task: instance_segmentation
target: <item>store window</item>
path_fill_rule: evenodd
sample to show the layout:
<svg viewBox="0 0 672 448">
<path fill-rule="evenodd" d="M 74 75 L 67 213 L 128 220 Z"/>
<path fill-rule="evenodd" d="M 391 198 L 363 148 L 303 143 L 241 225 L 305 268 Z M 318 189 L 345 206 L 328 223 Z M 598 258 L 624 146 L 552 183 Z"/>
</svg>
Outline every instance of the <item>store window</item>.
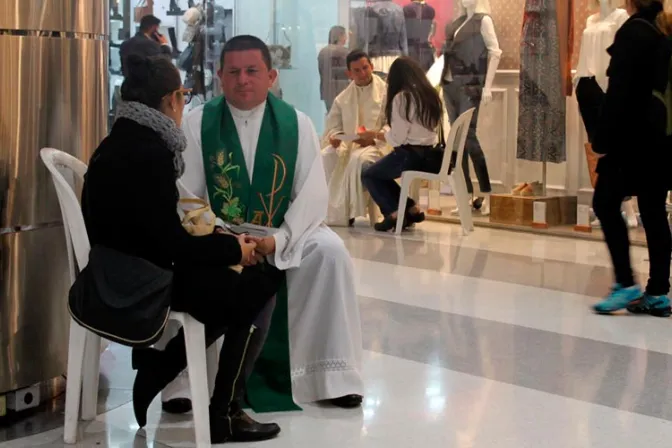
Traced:
<svg viewBox="0 0 672 448">
<path fill-rule="evenodd" d="M 472 196 L 475 216 L 482 221 L 523 225 L 532 224 L 531 206 L 524 217 L 511 213 L 511 196 L 564 198 L 558 208 L 549 200 L 548 209 L 561 210 L 561 217 L 553 216 L 546 224 L 575 225 L 577 203 L 590 204 L 592 193 L 591 175 L 593 171 L 583 119 L 580 113 L 575 92 L 576 85 L 582 77 L 594 77 L 606 88 L 607 48 L 619 26 L 628 18 L 619 0 L 352 0 L 349 24 L 354 45 L 367 51 L 372 57 L 376 71 L 384 75 L 397 57 L 407 55 L 415 59 L 442 92 L 450 123 L 472 106 L 477 109 L 467 141 L 463 168 L 467 175 L 467 187 Z M 447 198 L 441 197 L 428 206 L 448 218 L 457 211 Z M 595 48 L 595 33 L 600 33 L 600 48 Z"/>
<path fill-rule="evenodd" d="M 467 142 L 468 187 L 479 206 L 490 195 L 512 194 L 575 197 L 579 203 L 589 203 L 592 193 L 590 162 L 586 148 L 587 138 L 574 90 L 580 77 L 595 76 L 603 85 L 606 74 L 604 52 L 582 44 L 589 17 L 613 35 L 622 22 L 621 0 L 191 0 L 111 0 L 111 20 L 110 85 L 112 93 L 122 84 L 117 46 L 137 30 L 137 8 L 149 9 L 162 20 L 162 29 L 174 46 L 175 63 L 182 71 L 185 83 L 198 94 L 191 107 L 220 94 L 217 76 L 219 54 L 224 43 L 234 35 L 253 34 L 269 44 L 279 76 L 273 92 L 308 115 L 322 134 L 327 112 L 335 96 L 349 85 L 344 57 L 353 49 L 363 49 L 371 55 L 377 74 L 384 79 L 394 59 L 402 55 L 413 57 L 441 91 L 448 108 L 448 122 L 470 107 L 479 108 Z M 436 206 L 448 217 L 451 209 L 442 204 Z M 482 219 L 491 219 L 485 206 Z"/>
</svg>

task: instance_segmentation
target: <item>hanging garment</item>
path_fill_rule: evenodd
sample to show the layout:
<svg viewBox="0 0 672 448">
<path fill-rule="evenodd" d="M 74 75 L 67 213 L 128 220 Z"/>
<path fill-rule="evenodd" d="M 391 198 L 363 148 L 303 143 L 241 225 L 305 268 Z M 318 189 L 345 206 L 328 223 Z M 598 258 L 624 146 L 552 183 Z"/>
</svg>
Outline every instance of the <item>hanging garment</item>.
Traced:
<svg viewBox="0 0 672 448">
<path fill-rule="evenodd" d="M 412 2 L 403 8 L 407 33 L 408 46 L 409 56 L 419 63 L 422 68 L 427 72 L 434 62 L 435 50 L 429 41 L 429 37 L 432 29 L 432 25 L 436 17 L 436 10 L 432 6 L 422 2 Z"/>
<path fill-rule="evenodd" d="M 566 161 L 566 100 L 563 89 L 563 75 L 561 71 L 559 36 L 556 11 L 556 0 L 526 0 L 521 43 L 521 58 L 519 100 L 519 114 L 517 148 L 517 158 L 530 161 L 560 163 Z"/>
<path fill-rule="evenodd" d="M 376 0 L 371 3 L 366 12 L 366 37 L 364 50 L 367 51 L 370 57 L 389 56 L 400 56 L 408 54 L 408 49 L 407 32 L 403 8 L 390 0 Z"/>
<path fill-rule="evenodd" d="M 615 9 L 612 13 L 605 17 L 601 17 L 599 13 L 590 16 L 587 20 L 586 27 L 583 32 L 578 65 L 576 69 L 576 77 L 579 78 L 595 77 L 602 90 L 606 92 L 608 84 L 607 69 L 609 65 L 611 58 L 606 49 L 613 44 L 616 33 L 629 17 L 628 13 L 623 9 Z"/>
</svg>

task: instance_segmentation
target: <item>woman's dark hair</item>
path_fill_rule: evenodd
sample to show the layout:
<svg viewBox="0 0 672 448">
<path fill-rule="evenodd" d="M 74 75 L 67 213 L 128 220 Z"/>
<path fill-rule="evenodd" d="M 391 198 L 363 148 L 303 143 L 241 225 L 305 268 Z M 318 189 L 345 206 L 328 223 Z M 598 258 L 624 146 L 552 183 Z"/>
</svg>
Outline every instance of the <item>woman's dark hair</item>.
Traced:
<svg viewBox="0 0 672 448">
<path fill-rule="evenodd" d="M 121 96 L 123 101 L 129 101 L 138 102 L 155 109 L 159 109 L 162 99 L 167 95 L 181 88 L 181 77 L 178 70 L 166 56 L 157 56 L 147 57 L 131 54 L 126 58 L 125 63 L 126 76 L 121 87 Z"/>
<path fill-rule="evenodd" d="M 434 130 L 440 124 L 443 113 L 443 106 L 439 95 L 429 82 L 424 71 L 413 59 L 406 57 L 401 57 L 394 62 L 390 68 L 387 78 L 388 89 L 387 93 L 386 116 L 388 124 L 391 124 L 392 105 L 395 97 L 399 94 L 404 95 L 405 103 L 404 117 L 411 122 L 411 106 L 414 106 L 416 119 L 427 129 Z"/>
</svg>

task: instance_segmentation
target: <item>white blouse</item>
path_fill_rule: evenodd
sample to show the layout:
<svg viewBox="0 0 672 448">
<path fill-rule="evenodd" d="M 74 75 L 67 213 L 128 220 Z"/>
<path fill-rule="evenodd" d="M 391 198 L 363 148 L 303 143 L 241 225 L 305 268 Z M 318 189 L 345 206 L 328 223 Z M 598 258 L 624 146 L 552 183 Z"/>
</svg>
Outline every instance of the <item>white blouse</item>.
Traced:
<svg viewBox="0 0 672 448">
<path fill-rule="evenodd" d="M 400 92 L 394 98 L 392 104 L 391 119 L 390 128 L 385 134 L 386 141 L 390 146 L 395 148 L 404 145 L 435 146 L 438 142 L 438 135 L 436 131 L 425 128 L 417 119 L 415 111 L 415 106 L 411 102 L 410 115 L 411 121 L 406 120 L 406 102 L 404 92 Z"/>
<path fill-rule="evenodd" d="M 590 16 L 587 21 L 587 24 L 582 37 L 579 61 L 575 76 L 577 80 L 582 77 L 594 77 L 602 89 L 606 92 L 608 84 L 607 71 L 610 61 L 610 57 L 606 50 L 614 43 L 615 35 L 619 28 L 628 20 L 629 16 L 627 12 L 623 9 L 617 8 L 610 14 L 603 19 L 599 13 Z"/>
</svg>

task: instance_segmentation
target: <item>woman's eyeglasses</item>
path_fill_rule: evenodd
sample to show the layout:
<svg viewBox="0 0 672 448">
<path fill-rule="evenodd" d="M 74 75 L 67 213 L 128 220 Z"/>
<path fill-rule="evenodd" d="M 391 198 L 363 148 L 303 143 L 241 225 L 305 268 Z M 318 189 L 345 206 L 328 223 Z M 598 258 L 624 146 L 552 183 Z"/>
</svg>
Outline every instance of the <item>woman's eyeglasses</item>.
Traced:
<svg viewBox="0 0 672 448">
<path fill-rule="evenodd" d="M 189 104 L 191 101 L 193 97 L 192 89 L 182 88 L 179 89 L 174 92 L 176 92 L 182 94 L 184 98 L 185 104 Z"/>
<path fill-rule="evenodd" d="M 178 90 L 183 94 L 185 102 L 185 104 L 189 104 L 191 101 L 193 97 L 192 89 L 182 89 Z"/>
</svg>

